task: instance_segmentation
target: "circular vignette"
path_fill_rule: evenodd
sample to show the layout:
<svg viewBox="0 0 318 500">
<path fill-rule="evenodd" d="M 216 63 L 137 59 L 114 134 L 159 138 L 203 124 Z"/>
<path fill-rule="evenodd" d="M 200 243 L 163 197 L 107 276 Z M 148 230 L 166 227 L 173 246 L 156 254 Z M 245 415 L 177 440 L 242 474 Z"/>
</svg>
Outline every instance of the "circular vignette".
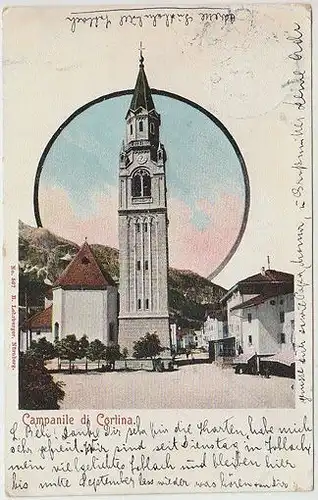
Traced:
<svg viewBox="0 0 318 500">
<path fill-rule="evenodd" d="M 243 174 L 245 189 L 245 205 L 243 219 L 239 233 L 231 249 L 223 261 L 219 265 L 207 278 L 211 280 L 221 272 L 233 256 L 241 241 L 246 228 L 250 205 L 250 185 L 247 170 L 244 159 L 236 142 L 226 127 L 211 113 L 196 103 L 186 98 L 170 92 L 151 88 L 152 95 L 160 95 L 175 99 L 193 107 L 205 115 L 220 128 L 230 142 L 239 160 Z M 45 161 L 52 145 L 66 126 L 78 115 L 90 107 L 106 100 L 125 95 L 133 94 L 134 89 L 128 89 L 110 93 L 102 96 L 91 101 L 79 108 L 68 117 L 56 131 L 51 138 L 45 148 L 41 156 L 37 169 L 34 183 L 33 202 L 34 214 L 38 228 L 42 226 L 39 207 L 39 186 L 40 178 Z"/>
</svg>

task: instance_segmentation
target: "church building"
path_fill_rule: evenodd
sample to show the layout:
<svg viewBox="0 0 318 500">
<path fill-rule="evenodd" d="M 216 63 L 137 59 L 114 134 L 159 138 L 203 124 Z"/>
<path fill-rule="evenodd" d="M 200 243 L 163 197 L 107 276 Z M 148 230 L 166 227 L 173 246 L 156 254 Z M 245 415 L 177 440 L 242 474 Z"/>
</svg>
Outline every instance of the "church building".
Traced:
<svg viewBox="0 0 318 500">
<path fill-rule="evenodd" d="M 37 341 L 44 337 L 51 342 L 62 339 L 68 335 L 74 334 L 79 340 L 85 334 L 90 342 L 97 339 L 106 345 L 118 343 L 118 290 L 117 286 L 111 277 L 99 264 L 89 244 L 85 241 L 75 256 L 53 284 L 51 300 L 46 301 L 46 308 L 36 313 L 23 324 L 20 334 L 20 349 L 25 352 L 30 346 L 32 340 Z"/>
<path fill-rule="evenodd" d="M 53 285 L 52 330 L 54 340 L 62 338 L 69 334 L 75 334 L 78 339 L 85 334 L 90 341 L 98 339 L 107 345 L 117 341 L 117 288 L 111 277 L 103 271 L 97 262 L 89 245 L 86 240 L 79 251 Z"/>
<path fill-rule="evenodd" d="M 126 117 L 126 133 L 120 153 L 119 176 L 119 204 L 118 209 L 119 225 L 120 295 L 119 328 L 119 344 L 128 348 L 131 355 L 133 343 L 147 333 L 156 333 L 160 339 L 162 346 L 170 349 L 168 302 L 168 228 L 166 176 L 165 168 L 166 160 L 165 148 L 160 141 L 160 115 L 155 108 L 151 92 L 144 69 L 144 59 L 141 51 L 138 76 L 130 105 Z"/>
</svg>

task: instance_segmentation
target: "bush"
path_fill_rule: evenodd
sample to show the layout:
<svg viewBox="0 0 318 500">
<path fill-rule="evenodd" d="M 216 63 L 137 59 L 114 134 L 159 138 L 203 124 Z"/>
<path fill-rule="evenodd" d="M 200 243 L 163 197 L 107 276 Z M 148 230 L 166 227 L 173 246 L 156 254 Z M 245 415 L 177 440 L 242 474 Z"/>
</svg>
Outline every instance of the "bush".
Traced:
<svg viewBox="0 0 318 500">
<path fill-rule="evenodd" d="M 52 376 L 46 368 L 43 359 L 25 354 L 20 354 L 19 361 L 19 409 L 36 410 L 43 409 L 48 410 L 59 409 L 59 402 L 63 400 L 65 393 L 62 388 L 64 384 L 61 382 L 55 382 Z"/>
</svg>

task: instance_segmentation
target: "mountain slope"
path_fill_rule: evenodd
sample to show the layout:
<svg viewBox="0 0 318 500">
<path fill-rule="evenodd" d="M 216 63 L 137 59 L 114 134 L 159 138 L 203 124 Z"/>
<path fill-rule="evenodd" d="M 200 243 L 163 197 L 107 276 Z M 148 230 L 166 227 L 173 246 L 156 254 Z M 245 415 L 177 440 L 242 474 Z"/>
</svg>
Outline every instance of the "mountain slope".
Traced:
<svg viewBox="0 0 318 500">
<path fill-rule="evenodd" d="M 25 305 L 26 293 L 28 296 L 29 306 L 38 306 L 44 304 L 44 297 L 50 286 L 66 267 L 72 257 L 77 253 L 79 245 L 58 236 L 43 228 L 34 228 L 19 221 L 19 255 L 20 277 L 20 305 Z M 181 326 L 197 328 L 204 319 L 205 313 L 211 304 L 217 303 L 226 290 L 203 277 L 189 270 L 179 270 L 170 268 L 168 276 L 169 296 L 169 311 L 171 319 L 175 321 Z M 118 262 L 119 250 L 100 244 L 90 245 L 99 264 L 104 269 L 117 281 L 119 276 L 119 267 Z"/>
</svg>

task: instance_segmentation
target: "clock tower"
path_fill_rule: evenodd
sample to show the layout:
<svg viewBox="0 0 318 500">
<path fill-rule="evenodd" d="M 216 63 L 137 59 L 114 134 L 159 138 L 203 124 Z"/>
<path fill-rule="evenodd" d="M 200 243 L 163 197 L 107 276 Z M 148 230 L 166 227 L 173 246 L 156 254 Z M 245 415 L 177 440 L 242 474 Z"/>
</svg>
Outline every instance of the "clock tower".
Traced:
<svg viewBox="0 0 318 500">
<path fill-rule="evenodd" d="M 126 132 L 120 153 L 119 170 L 119 249 L 120 283 L 119 342 L 122 348 L 127 347 L 130 355 L 133 351 L 133 343 L 147 333 L 156 333 L 160 339 L 162 346 L 170 350 L 168 301 L 168 227 L 165 166 L 166 160 L 166 152 L 160 140 L 160 116 L 155 107 L 144 69 L 144 59 L 141 51 L 139 70 L 133 95 L 126 117 Z"/>
</svg>

